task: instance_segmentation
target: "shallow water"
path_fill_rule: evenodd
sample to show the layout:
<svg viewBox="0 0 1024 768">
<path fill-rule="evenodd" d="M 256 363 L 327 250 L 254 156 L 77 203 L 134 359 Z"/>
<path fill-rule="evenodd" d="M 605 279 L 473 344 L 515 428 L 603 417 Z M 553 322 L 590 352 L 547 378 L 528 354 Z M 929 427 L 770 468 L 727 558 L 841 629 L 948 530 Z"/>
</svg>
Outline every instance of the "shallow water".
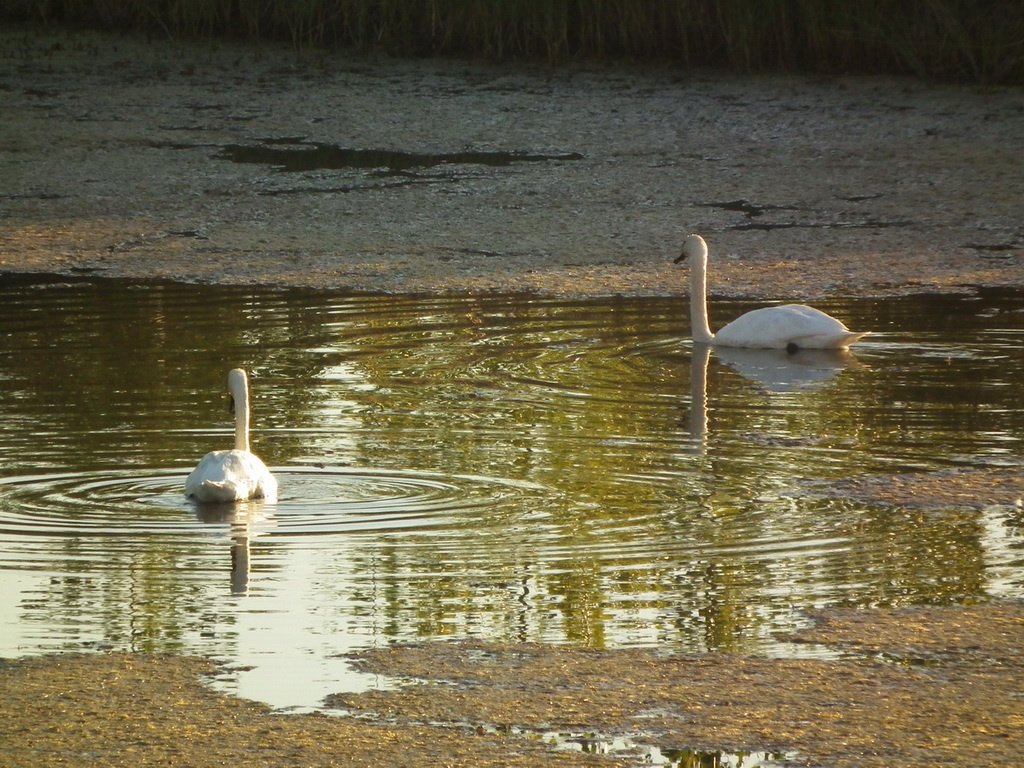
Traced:
<svg viewBox="0 0 1024 768">
<path fill-rule="evenodd" d="M 654 643 L 670 651 L 791 652 L 772 635 L 802 624 L 802 609 L 831 605 L 878 606 L 1024 597 L 1024 539 L 1019 508 L 911 510 L 823 496 L 822 483 L 843 477 L 1013 464 L 1024 458 L 1024 297 L 1011 294 L 819 303 L 857 329 L 877 330 L 850 355 L 702 353 L 690 347 L 684 301 L 646 298 L 567 301 L 520 295 L 376 296 L 254 288 L 35 279 L 0 277 L 0 656 L 84 648 L 153 649 L 212 655 L 237 667 L 221 681 L 227 689 L 283 707 L 312 707 L 328 692 L 389 683 L 352 673 L 338 653 L 394 641 L 463 636 L 613 646 Z M 282 489 L 278 504 L 203 511 L 181 497 L 183 479 L 202 453 L 232 442 L 224 381 L 234 365 L 252 369 L 254 449 L 276 472 Z M 722 300 L 713 305 L 714 326 L 751 306 Z"/>
</svg>

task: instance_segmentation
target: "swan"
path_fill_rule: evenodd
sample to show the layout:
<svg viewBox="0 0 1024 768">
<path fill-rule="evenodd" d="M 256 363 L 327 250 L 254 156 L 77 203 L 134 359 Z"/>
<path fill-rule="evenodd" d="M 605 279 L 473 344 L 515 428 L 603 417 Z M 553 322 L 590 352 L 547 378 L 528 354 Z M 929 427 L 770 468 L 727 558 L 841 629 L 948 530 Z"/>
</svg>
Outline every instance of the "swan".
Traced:
<svg viewBox="0 0 1024 768">
<path fill-rule="evenodd" d="M 231 406 L 235 416 L 235 449 L 214 451 L 205 455 L 185 481 L 185 496 L 200 502 L 228 503 L 258 498 L 275 501 L 277 493 L 277 481 L 260 459 L 249 451 L 249 403 L 248 378 L 245 369 L 232 369 L 228 375 L 228 386 L 231 397 Z"/>
<path fill-rule="evenodd" d="M 675 260 L 677 264 L 689 259 L 691 263 L 690 290 L 690 305 L 691 325 L 694 341 L 718 346 L 767 349 L 784 349 L 791 353 L 801 349 L 844 349 L 869 332 L 852 332 L 840 321 L 812 307 L 796 304 L 779 305 L 750 311 L 725 326 L 716 334 L 711 332 L 708 319 L 707 300 L 707 272 L 708 250 L 705 240 L 699 235 L 691 234 L 686 238 L 681 255 Z"/>
</svg>

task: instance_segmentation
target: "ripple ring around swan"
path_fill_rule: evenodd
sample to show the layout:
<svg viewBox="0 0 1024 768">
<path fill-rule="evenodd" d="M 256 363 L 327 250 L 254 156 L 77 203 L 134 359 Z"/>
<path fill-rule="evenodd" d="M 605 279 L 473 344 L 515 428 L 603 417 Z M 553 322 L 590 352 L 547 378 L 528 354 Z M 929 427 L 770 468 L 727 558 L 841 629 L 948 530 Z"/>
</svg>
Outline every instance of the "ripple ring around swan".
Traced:
<svg viewBox="0 0 1024 768">
<path fill-rule="evenodd" d="M 531 483 L 469 475 L 456 475 L 400 470 L 357 469 L 344 467 L 286 467 L 271 468 L 281 485 L 280 497 L 276 505 L 256 501 L 232 505 L 197 505 L 185 498 L 182 491 L 187 469 L 111 470 L 75 473 L 35 474 L 0 478 L 0 531 L 21 535 L 88 535 L 191 534 L 209 531 L 210 523 L 229 522 L 240 513 L 273 519 L 274 535 L 320 534 L 441 528 L 457 523 L 468 514 L 500 514 L 521 504 L 523 497 L 550 497 L 550 489 Z"/>
</svg>

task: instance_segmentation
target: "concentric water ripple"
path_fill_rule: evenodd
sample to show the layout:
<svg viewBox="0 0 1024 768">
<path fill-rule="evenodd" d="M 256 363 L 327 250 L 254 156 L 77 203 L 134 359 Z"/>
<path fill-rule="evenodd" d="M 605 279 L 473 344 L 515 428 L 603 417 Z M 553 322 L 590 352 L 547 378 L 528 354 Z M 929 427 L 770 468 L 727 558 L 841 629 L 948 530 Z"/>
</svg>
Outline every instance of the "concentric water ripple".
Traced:
<svg viewBox="0 0 1024 768">
<path fill-rule="evenodd" d="M 187 534 L 208 530 L 210 524 L 232 522 L 242 518 L 272 520 L 273 535 L 329 534 L 442 528 L 468 514 L 499 511 L 504 506 L 519 503 L 525 497 L 548 493 L 537 484 L 474 476 L 445 476 L 437 474 L 395 471 L 292 467 L 273 469 L 281 485 L 281 496 L 276 504 L 255 500 L 235 505 L 200 505 L 186 499 L 181 493 L 187 470 L 111 471 L 29 475 L 0 478 L 0 533 L 40 536 L 136 536 L 140 534 Z"/>
<path fill-rule="evenodd" d="M 0 653 L 15 654 L 95 645 L 209 654 L 253 669 L 260 683 L 239 693 L 279 704 L 316 704 L 313 690 L 338 691 L 339 652 L 372 644 L 461 636 L 605 645 L 655 644 L 669 651 L 773 651 L 775 632 L 790 630 L 807 607 L 951 602 L 1023 595 L 1020 510 L 904 509 L 800 491 L 844 478 L 1018 462 L 1022 456 L 1024 307 L 1018 294 L 823 302 L 820 308 L 874 334 L 846 356 L 712 350 L 691 343 L 685 301 L 671 297 L 569 301 L 522 295 L 377 296 L 327 292 L 0 277 L 0 468 Z M 232 366 L 247 367 L 253 379 L 253 447 L 280 479 L 279 502 L 201 508 L 182 497 L 185 475 L 204 452 L 231 444 L 223 377 Z M 716 326 L 754 305 L 716 300 L 711 306 Z"/>
</svg>

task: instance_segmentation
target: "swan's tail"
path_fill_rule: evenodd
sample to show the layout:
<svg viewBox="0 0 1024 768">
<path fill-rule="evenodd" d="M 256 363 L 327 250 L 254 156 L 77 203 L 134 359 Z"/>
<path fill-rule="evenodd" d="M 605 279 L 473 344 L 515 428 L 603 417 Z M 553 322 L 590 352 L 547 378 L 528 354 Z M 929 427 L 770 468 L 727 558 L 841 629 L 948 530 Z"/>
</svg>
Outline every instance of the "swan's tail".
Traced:
<svg viewBox="0 0 1024 768">
<path fill-rule="evenodd" d="M 214 503 L 226 503 L 240 500 L 237 486 L 233 483 L 221 481 L 203 480 L 199 485 L 191 489 L 187 496 L 201 502 Z"/>
<path fill-rule="evenodd" d="M 849 332 L 838 348 L 845 348 L 862 338 L 871 334 L 870 330 L 867 332 Z"/>
<path fill-rule="evenodd" d="M 826 334 L 810 334 L 803 336 L 797 336 L 790 339 L 786 348 L 791 350 L 800 349 L 845 349 L 855 342 L 872 332 L 855 332 L 837 333 L 833 332 Z"/>
</svg>

